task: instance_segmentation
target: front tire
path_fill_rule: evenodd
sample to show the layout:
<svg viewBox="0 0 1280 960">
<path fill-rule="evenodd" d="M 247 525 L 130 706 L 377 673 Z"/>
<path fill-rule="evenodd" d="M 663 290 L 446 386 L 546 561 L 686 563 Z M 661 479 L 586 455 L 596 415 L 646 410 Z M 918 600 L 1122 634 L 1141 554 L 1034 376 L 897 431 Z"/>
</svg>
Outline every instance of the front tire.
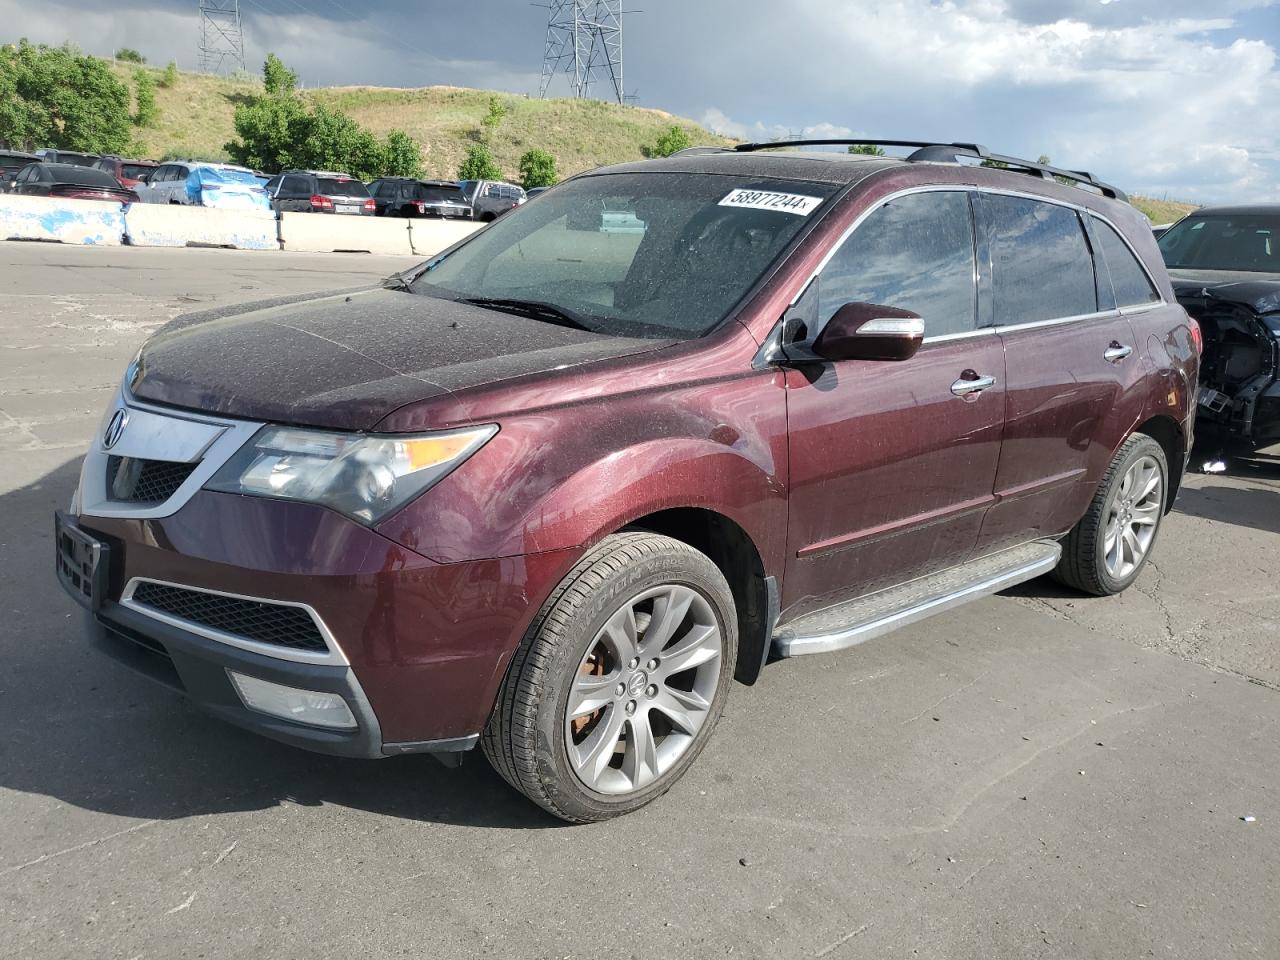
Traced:
<svg viewBox="0 0 1280 960">
<path fill-rule="evenodd" d="M 704 555 L 678 540 L 638 531 L 607 536 L 574 567 L 543 606 L 514 657 L 481 743 L 493 767 L 513 786 L 556 817 L 575 823 L 600 821 L 634 811 L 665 793 L 688 769 L 707 742 L 722 711 L 734 671 L 737 645 L 737 620 L 731 591 L 719 569 Z"/>
<path fill-rule="evenodd" d="M 1055 578 L 1067 585 L 1098 596 L 1114 595 L 1123 591 L 1137 579 L 1154 546 L 1165 511 L 1168 487 L 1168 466 L 1164 451 L 1160 444 L 1148 435 L 1135 433 L 1119 448 L 1085 515 L 1063 540 L 1063 554 L 1054 573 Z"/>
</svg>

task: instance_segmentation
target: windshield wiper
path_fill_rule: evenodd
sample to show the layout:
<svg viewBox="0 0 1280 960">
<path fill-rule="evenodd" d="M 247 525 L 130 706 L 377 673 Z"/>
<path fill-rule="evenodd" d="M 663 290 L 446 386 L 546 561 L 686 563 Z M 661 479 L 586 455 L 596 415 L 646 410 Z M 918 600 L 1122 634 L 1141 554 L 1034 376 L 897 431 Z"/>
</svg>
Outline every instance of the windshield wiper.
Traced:
<svg viewBox="0 0 1280 960">
<path fill-rule="evenodd" d="M 459 298 L 460 302 L 530 317 L 563 326 L 594 332 L 595 328 L 588 324 L 584 316 L 574 311 L 543 301 L 501 298 L 472 297 L 474 298 Z"/>
</svg>

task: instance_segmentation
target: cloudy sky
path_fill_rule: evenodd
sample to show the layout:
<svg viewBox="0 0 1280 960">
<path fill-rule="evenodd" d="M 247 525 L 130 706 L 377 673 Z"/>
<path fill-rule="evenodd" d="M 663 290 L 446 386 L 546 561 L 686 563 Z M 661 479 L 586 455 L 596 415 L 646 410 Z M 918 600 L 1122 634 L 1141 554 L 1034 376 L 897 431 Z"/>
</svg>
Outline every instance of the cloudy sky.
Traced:
<svg viewBox="0 0 1280 960">
<path fill-rule="evenodd" d="M 626 87 L 638 103 L 689 116 L 727 134 L 757 138 L 796 133 L 975 141 L 1014 155 L 1049 154 L 1058 165 L 1089 170 L 1134 192 L 1202 202 L 1280 198 L 1280 0 L 773 0 L 644 0 L 626 22 Z M 298 70 L 307 85 L 366 84 L 393 86 L 452 84 L 537 93 L 547 10 L 524 0 L 240 0 L 251 65 L 272 49 Z M 2 33 L 55 43 L 70 39 L 89 52 L 108 53 L 121 44 L 139 48 L 151 61 L 195 68 L 198 0 L 0 0 Z"/>
</svg>

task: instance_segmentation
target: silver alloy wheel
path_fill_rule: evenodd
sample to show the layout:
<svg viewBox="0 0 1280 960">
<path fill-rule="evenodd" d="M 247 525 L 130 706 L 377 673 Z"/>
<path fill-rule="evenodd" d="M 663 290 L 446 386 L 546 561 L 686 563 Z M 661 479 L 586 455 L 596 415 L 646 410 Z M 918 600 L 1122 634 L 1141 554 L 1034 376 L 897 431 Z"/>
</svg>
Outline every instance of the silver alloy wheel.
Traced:
<svg viewBox="0 0 1280 960">
<path fill-rule="evenodd" d="M 615 611 L 590 644 L 569 691 L 564 720 L 565 741 L 571 768 L 585 786 L 602 794 L 621 795 L 645 788 L 668 770 L 686 752 L 710 714 L 719 682 L 723 638 L 721 628 L 709 600 L 694 589 L 679 584 L 664 584 L 642 591 Z"/>
<path fill-rule="evenodd" d="M 1161 469 L 1152 456 L 1143 456 L 1133 463 L 1126 472 L 1109 507 L 1104 536 L 1104 562 L 1108 574 L 1117 581 L 1130 576 L 1146 556 L 1157 529 L 1164 503 L 1164 485 Z"/>
</svg>

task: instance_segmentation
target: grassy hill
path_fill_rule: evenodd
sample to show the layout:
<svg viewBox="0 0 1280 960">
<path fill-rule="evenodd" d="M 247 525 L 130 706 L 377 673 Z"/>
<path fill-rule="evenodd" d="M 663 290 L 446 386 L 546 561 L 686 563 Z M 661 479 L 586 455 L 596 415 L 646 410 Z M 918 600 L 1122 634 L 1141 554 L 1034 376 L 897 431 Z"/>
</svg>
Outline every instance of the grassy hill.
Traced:
<svg viewBox="0 0 1280 960">
<path fill-rule="evenodd" d="M 437 86 L 413 89 L 362 87 L 319 88 L 302 92 L 307 99 L 342 111 L 380 136 L 395 128 L 404 130 L 421 145 L 428 175 L 452 179 L 467 149 L 477 135 L 491 95 L 500 97 L 508 113 L 490 143 L 497 161 L 507 175 L 515 179 L 519 156 L 532 147 L 542 148 L 555 156 L 562 177 L 605 164 L 642 158 L 641 148 L 653 144 L 661 132 L 675 124 L 687 129 L 695 145 L 731 143 L 688 120 L 662 111 L 587 100 L 565 99 L 540 100 L 518 95 L 455 87 Z M 233 116 L 236 105 L 262 92 L 257 79 L 231 78 L 181 72 L 174 87 L 155 90 L 160 116 L 156 126 L 138 132 L 138 139 L 147 157 L 188 156 L 204 159 L 226 159 L 224 144 L 234 138 Z M 122 79 L 132 87 L 132 71 L 117 67 Z"/>
<path fill-rule="evenodd" d="M 302 92 L 309 100 L 343 111 L 380 136 L 395 128 L 403 129 L 421 145 L 427 172 L 432 177 L 453 178 L 468 146 L 475 140 L 491 96 L 500 96 L 508 113 L 491 142 L 496 159 L 508 177 L 516 180 L 518 157 L 529 148 L 540 147 L 556 157 L 561 177 L 602 165 L 641 158 L 641 148 L 653 144 L 660 133 L 675 123 L 685 128 L 695 144 L 726 144 L 734 142 L 711 133 L 690 120 L 661 111 L 589 100 L 563 99 L 544 100 L 468 88 L 435 86 L 415 89 L 367 87 L 319 88 Z M 259 80 L 181 72 L 174 87 L 155 91 L 160 114 L 157 126 L 139 132 L 138 138 L 146 157 L 190 156 L 202 159 L 227 159 L 223 145 L 234 137 L 233 118 L 235 106 L 262 92 Z M 1196 209 L 1195 205 L 1135 196 L 1131 202 L 1154 223 L 1169 223 Z M 117 65 L 116 71 L 132 88 L 132 69 Z"/>
</svg>

